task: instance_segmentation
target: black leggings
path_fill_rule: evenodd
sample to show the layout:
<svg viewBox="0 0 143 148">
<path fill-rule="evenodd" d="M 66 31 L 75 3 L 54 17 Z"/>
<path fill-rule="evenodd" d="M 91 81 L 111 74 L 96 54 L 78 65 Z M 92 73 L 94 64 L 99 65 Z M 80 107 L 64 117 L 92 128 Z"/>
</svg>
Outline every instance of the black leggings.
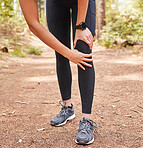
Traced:
<svg viewBox="0 0 143 148">
<path fill-rule="evenodd" d="M 70 34 L 71 30 L 71 19 L 72 21 L 73 39 L 74 41 L 75 33 L 75 28 L 77 16 L 78 0 L 47 0 L 46 5 L 46 11 L 48 27 L 50 32 L 61 42 L 66 46 L 69 48 L 71 48 Z M 91 112 L 94 91 L 95 77 L 94 67 L 92 62 L 88 62 L 93 65 L 90 67 L 83 66 L 85 67 L 85 71 L 78 67 L 78 75 L 79 87 L 81 96 L 82 106 L 82 113 L 85 113 L 90 114 Z M 71 98 L 71 88 L 72 78 L 70 64 L 69 65 L 69 60 L 60 54 L 56 52 L 56 66 L 58 79 L 61 95 L 63 100 L 67 100 Z M 95 32 L 95 0 L 89 0 L 89 3 L 86 18 L 86 23 L 93 36 L 94 36 Z M 75 48 L 79 51 L 85 53 L 91 53 L 91 49 L 89 47 L 84 41 L 78 40 Z M 70 10 L 72 10 L 72 14 L 71 16 Z"/>
</svg>

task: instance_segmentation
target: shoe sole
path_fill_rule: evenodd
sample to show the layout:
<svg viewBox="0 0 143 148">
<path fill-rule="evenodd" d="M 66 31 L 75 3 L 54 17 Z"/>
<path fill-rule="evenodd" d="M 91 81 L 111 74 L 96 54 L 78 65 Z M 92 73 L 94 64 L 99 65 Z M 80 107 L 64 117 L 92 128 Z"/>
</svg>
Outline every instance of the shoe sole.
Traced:
<svg viewBox="0 0 143 148">
<path fill-rule="evenodd" d="M 67 121 L 71 120 L 75 118 L 75 114 L 73 114 L 73 115 L 67 118 L 63 123 L 56 125 L 54 126 L 61 126 L 66 124 L 67 122 Z"/>
<path fill-rule="evenodd" d="M 84 145 L 88 145 L 94 142 L 94 136 L 93 139 L 87 143 L 83 142 L 84 141 L 78 142 L 77 143 L 76 138 L 75 141 L 78 145 L 79 144 Z"/>
</svg>

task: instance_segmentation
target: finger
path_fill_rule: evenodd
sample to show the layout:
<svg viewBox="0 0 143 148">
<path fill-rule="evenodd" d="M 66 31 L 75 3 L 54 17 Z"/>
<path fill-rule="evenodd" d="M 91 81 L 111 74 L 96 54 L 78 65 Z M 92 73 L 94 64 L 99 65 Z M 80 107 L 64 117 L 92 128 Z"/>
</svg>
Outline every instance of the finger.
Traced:
<svg viewBox="0 0 143 148">
<path fill-rule="evenodd" d="M 92 52 L 91 54 L 83 54 L 83 57 L 91 57 L 92 56 Z"/>
<path fill-rule="evenodd" d="M 90 48 L 92 51 L 92 42 L 91 40 Z"/>
<path fill-rule="evenodd" d="M 85 70 L 85 69 L 79 62 L 77 65 L 84 70 Z"/>
<path fill-rule="evenodd" d="M 90 37 L 93 42 L 93 37 L 91 33 L 90 36 Z"/>
<path fill-rule="evenodd" d="M 92 41 L 89 39 L 87 39 L 89 43 L 89 45 L 88 43 L 90 50 L 92 46 Z"/>
<path fill-rule="evenodd" d="M 83 58 L 83 61 L 90 62 L 94 61 L 92 60 L 94 59 Z"/>
<path fill-rule="evenodd" d="M 80 63 L 86 66 L 91 67 L 92 67 L 92 65 L 87 63 L 83 61 L 80 62 Z"/>
</svg>

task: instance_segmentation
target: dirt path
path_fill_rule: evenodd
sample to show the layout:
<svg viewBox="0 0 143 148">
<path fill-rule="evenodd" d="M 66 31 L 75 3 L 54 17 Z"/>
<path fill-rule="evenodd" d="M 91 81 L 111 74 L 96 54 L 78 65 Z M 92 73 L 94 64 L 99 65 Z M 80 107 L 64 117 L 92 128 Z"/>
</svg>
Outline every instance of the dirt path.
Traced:
<svg viewBox="0 0 143 148">
<path fill-rule="evenodd" d="M 26 58 L 10 58 L 7 63 L 7 66 L 1 66 L 0 69 L 0 148 L 76 148 L 83 147 L 75 144 L 76 128 L 79 122 L 81 109 L 81 105 L 77 80 L 77 70 L 76 65 L 72 64 L 73 81 L 72 86 L 72 94 L 73 102 L 76 114 L 76 118 L 72 121 L 62 127 L 51 127 L 49 123 L 51 118 L 61 109 L 57 102 L 60 98 L 55 68 L 55 57 L 53 51 L 45 48 L 44 53 L 40 56 L 30 56 Z M 93 55 L 96 72 L 96 86 L 93 107 L 93 115 L 94 121 L 96 121 L 98 125 L 98 131 L 100 136 L 95 135 L 96 139 L 92 145 L 85 147 L 90 148 L 139 148 L 143 147 L 143 58 L 138 57 L 129 52 L 125 51 L 106 50 L 95 46 Z"/>
</svg>

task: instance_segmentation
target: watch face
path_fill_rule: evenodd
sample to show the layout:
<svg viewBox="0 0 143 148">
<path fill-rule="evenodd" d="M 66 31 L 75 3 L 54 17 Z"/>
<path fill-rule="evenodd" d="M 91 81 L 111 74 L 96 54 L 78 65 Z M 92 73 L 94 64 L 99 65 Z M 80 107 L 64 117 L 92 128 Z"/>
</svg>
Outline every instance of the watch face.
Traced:
<svg viewBox="0 0 143 148">
<path fill-rule="evenodd" d="M 87 27 L 85 22 L 83 22 L 82 25 L 82 29 L 85 30 L 86 28 Z"/>
</svg>

